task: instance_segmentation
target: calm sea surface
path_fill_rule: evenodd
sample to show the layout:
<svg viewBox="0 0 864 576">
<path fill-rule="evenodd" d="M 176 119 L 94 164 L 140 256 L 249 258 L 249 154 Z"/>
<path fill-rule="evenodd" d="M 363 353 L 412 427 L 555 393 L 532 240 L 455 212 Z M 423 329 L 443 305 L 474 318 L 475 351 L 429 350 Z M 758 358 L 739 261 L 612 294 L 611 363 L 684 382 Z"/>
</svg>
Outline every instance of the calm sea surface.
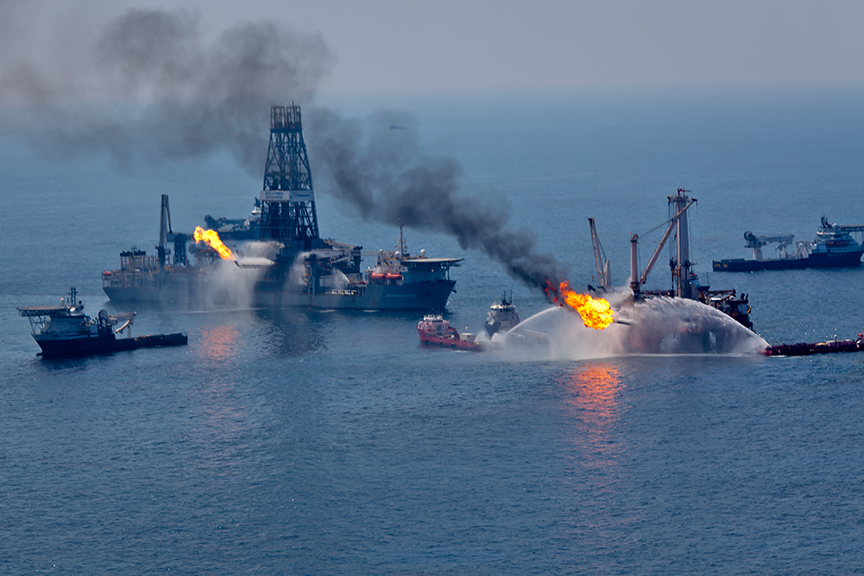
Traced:
<svg viewBox="0 0 864 576">
<path fill-rule="evenodd" d="M 221 157 L 122 172 L 104 158 L 55 159 L 7 134 L 0 139 L 0 193 L 4 210 L 0 286 L 0 574 L 846 574 L 864 571 L 864 354 L 790 358 L 732 355 L 591 357 L 576 341 L 561 354 L 464 353 L 419 347 L 415 326 L 421 314 L 231 308 L 182 312 L 138 306 L 134 334 L 186 331 L 189 346 L 67 361 L 44 361 L 15 307 L 52 303 L 76 285 L 90 313 L 127 311 L 101 293 L 100 271 L 118 266 L 118 253 L 135 245 L 150 252 L 158 237 L 159 194 L 169 193 L 175 231 L 203 224 L 203 215 L 245 217 L 262 182 Z M 510 205 L 512 226 L 534 230 L 540 246 L 570 266 L 574 287 L 594 281 L 587 217 L 594 217 L 617 285 L 627 284 L 630 232 L 640 233 L 642 263 L 648 260 L 663 230 L 645 234 L 668 218 L 666 197 L 682 186 L 699 200 L 691 215 L 692 253 L 703 282 L 749 294 L 757 333 L 771 343 L 851 338 L 864 329 L 864 269 L 736 274 L 709 273 L 712 259 L 747 256 L 742 233 L 787 234 L 811 241 L 822 215 L 842 224 L 864 224 L 864 93 L 853 91 L 597 94 L 501 98 L 444 98 L 345 104 L 349 114 L 369 114 L 380 104 L 415 112 L 427 147 L 463 163 L 466 193 Z M 541 295 L 511 281 L 497 264 L 443 236 L 406 230 L 411 250 L 465 258 L 446 312 L 453 325 L 480 332 L 488 305 L 510 290 L 524 319 L 548 308 Z M 322 235 L 372 248 L 393 249 L 398 230 L 362 220 L 334 201 L 311 156 Z M 668 270 L 659 264 L 649 283 L 658 289 L 669 286 Z"/>
</svg>

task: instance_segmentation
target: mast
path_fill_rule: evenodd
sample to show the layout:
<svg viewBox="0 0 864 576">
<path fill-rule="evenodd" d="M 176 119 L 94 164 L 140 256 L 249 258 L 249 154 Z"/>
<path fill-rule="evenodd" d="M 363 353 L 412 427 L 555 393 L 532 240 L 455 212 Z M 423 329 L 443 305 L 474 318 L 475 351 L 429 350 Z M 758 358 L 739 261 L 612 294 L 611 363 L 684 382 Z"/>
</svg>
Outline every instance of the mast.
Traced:
<svg viewBox="0 0 864 576">
<path fill-rule="evenodd" d="M 156 247 L 159 265 L 160 270 L 164 270 L 166 262 L 168 236 L 173 233 L 171 229 L 171 224 L 169 202 L 167 194 L 161 194 L 160 226 L 159 241 Z"/>
<path fill-rule="evenodd" d="M 672 269 L 673 277 L 677 277 L 678 281 L 676 285 L 675 295 L 680 297 L 691 298 L 689 276 L 691 264 L 689 260 L 689 242 L 686 211 L 697 200 L 686 197 L 686 190 L 678 189 L 677 195 L 667 197 L 670 205 L 675 203 L 675 214 L 670 218 L 668 227 L 649 261 L 641 275 L 638 274 L 638 234 L 631 235 L 631 281 L 630 286 L 634 292 L 634 296 L 638 297 L 642 287 L 645 283 L 650 272 L 657 260 L 666 242 L 674 229 L 677 233 L 676 257 L 672 260 Z M 684 290 L 680 281 L 686 271 Z"/>
<path fill-rule="evenodd" d="M 692 200 L 687 196 L 688 189 L 679 188 L 676 195 L 667 197 L 670 207 L 674 205 L 674 211 L 677 215 L 676 232 L 676 260 L 674 264 L 673 273 L 676 277 L 675 296 L 683 298 L 692 298 L 690 284 L 690 275 L 692 264 L 690 260 L 689 231 L 688 214 L 685 208 L 689 206 L 688 202 Z"/>
<path fill-rule="evenodd" d="M 630 267 L 631 271 L 630 278 L 631 278 L 630 287 L 633 292 L 633 296 L 635 300 L 639 300 L 641 296 L 641 285 L 638 261 L 638 244 L 639 236 L 635 233 L 631 235 L 630 242 Z M 646 268 L 646 278 L 647 276 L 647 272 L 651 270 Z"/>
<path fill-rule="evenodd" d="M 403 226 L 400 220 L 399 227 L 399 238 L 398 247 L 400 255 L 399 261 L 400 260 L 407 258 L 406 249 L 403 234 Z"/>
</svg>

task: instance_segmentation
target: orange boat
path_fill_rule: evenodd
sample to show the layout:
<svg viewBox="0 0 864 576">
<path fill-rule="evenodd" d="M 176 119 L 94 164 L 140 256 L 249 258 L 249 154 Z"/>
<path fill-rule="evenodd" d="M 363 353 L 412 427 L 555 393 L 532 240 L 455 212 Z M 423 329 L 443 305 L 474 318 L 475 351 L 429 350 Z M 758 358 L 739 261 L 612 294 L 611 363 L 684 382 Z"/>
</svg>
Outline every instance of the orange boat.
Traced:
<svg viewBox="0 0 864 576">
<path fill-rule="evenodd" d="M 460 335 L 456 329 L 450 326 L 449 322 L 443 319 L 442 315 L 427 315 L 418 323 L 417 328 L 421 343 L 431 345 L 447 346 L 452 348 L 477 351 L 482 350 L 482 344 L 476 341 L 476 335 L 466 332 Z"/>
</svg>

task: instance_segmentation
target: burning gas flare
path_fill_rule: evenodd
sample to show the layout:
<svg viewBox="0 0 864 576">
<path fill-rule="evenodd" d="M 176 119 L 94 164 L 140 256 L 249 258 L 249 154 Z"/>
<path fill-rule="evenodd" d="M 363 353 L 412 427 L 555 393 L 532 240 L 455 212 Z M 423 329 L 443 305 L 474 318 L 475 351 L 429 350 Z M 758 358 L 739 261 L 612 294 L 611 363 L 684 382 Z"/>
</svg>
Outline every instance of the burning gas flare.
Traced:
<svg viewBox="0 0 864 576">
<path fill-rule="evenodd" d="M 212 248 L 217 251 L 222 259 L 236 261 L 236 258 L 228 247 L 224 245 L 216 231 L 212 230 L 205 230 L 199 226 L 194 230 L 194 237 L 196 244 L 202 241 L 206 243 Z"/>
<path fill-rule="evenodd" d="M 579 313 L 585 326 L 602 331 L 614 321 L 613 311 L 608 301 L 604 299 L 596 299 L 586 294 L 581 294 L 572 290 L 567 281 L 561 282 L 558 290 L 548 281 L 545 289 L 548 299 L 562 307 L 569 307 Z"/>
</svg>

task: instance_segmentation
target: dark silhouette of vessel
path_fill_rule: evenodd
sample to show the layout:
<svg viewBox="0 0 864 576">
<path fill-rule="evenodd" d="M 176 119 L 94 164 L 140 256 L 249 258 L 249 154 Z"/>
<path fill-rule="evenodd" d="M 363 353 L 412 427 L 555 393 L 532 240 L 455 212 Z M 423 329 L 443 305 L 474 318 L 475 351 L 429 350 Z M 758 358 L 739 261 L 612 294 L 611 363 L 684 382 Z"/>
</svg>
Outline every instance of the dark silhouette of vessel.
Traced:
<svg viewBox="0 0 864 576">
<path fill-rule="evenodd" d="M 852 267 L 860 265 L 864 247 L 853 238 L 851 234 L 864 232 L 864 226 L 841 226 L 827 221 L 826 217 L 822 215 L 821 224 L 814 242 L 799 242 L 794 252 L 789 254 L 785 247 L 792 243 L 793 235 L 773 236 L 758 236 L 748 231 L 743 234 L 747 242 L 745 246 L 753 249 L 754 258 L 750 259 L 726 259 L 713 262 L 713 271 L 739 271 L 786 270 L 791 269 Z M 762 246 L 777 242 L 780 257 L 766 259 L 762 258 Z"/>
</svg>

